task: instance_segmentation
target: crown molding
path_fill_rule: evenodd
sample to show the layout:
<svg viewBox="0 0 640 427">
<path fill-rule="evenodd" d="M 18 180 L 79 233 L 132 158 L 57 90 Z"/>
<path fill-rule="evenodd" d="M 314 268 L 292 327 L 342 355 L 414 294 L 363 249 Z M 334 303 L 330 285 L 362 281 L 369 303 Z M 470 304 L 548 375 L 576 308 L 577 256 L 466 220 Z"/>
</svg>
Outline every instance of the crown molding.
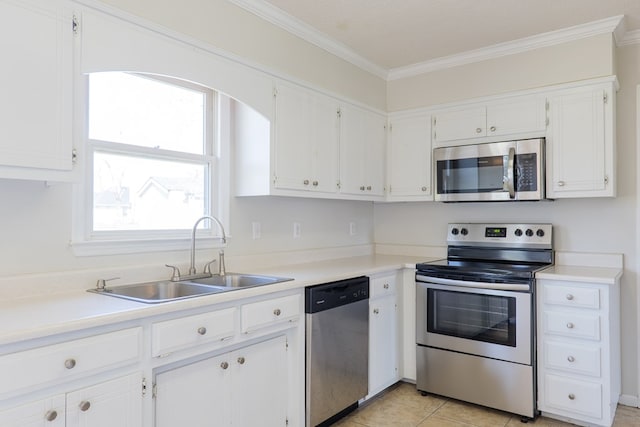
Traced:
<svg viewBox="0 0 640 427">
<path fill-rule="evenodd" d="M 227 0 L 230 2 L 308 42 L 315 45 L 320 48 L 327 51 L 348 62 L 385 80 L 387 79 L 388 71 L 384 68 L 377 65 L 358 54 L 347 46 L 336 41 L 330 38 L 325 34 L 270 4 L 261 0 Z"/>
<path fill-rule="evenodd" d="M 624 35 L 618 43 L 618 46 L 623 46 L 635 44 L 640 44 L 640 30 L 633 30 L 635 31 L 630 31 L 625 33 Z"/>
<path fill-rule="evenodd" d="M 390 81 L 414 76 L 434 71 L 486 60 L 492 59 L 536 49 L 551 46 L 581 39 L 604 33 L 614 33 L 623 21 L 624 15 L 620 15 L 601 20 L 536 35 L 461 53 L 403 67 L 396 68 L 389 70 L 388 79 Z"/>
</svg>

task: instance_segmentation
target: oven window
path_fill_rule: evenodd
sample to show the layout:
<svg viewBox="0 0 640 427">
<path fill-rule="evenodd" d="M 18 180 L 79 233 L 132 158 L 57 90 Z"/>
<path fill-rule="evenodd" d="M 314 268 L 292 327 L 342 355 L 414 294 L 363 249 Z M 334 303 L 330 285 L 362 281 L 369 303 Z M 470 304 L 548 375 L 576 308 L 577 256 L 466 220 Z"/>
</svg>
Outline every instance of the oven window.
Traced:
<svg viewBox="0 0 640 427">
<path fill-rule="evenodd" d="M 428 299 L 427 328 L 428 332 L 514 347 L 516 346 L 516 297 L 510 297 L 450 291 L 435 289 L 428 289 Z"/>
</svg>

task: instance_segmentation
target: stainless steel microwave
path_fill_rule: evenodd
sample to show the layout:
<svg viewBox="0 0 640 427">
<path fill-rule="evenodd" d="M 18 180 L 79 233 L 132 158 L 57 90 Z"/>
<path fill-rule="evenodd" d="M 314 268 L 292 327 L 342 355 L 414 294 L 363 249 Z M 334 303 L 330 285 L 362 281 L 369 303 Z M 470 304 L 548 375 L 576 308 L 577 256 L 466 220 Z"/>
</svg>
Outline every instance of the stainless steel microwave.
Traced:
<svg viewBox="0 0 640 427">
<path fill-rule="evenodd" d="M 436 189 L 435 200 L 446 202 L 485 201 L 506 201 L 541 200 L 545 198 L 544 139 L 532 139 L 438 148 L 434 149 L 434 158 Z"/>
</svg>

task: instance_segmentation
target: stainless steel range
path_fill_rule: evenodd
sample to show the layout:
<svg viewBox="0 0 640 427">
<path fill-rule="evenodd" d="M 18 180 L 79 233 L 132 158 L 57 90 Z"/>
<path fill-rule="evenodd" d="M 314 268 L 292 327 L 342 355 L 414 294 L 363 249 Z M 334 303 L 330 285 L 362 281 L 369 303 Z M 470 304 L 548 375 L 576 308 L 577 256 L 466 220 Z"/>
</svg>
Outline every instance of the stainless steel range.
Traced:
<svg viewBox="0 0 640 427">
<path fill-rule="evenodd" d="M 417 265 L 416 281 L 417 345 L 417 389 L 425 393 L 433 393 L 521 415 L 525 420 L 536 416 L 535 345 L 535 299 L 534 273 L 553 264 L 552 224 L 474 224 L 448 224 L 447 259 Z"/>
</svg>

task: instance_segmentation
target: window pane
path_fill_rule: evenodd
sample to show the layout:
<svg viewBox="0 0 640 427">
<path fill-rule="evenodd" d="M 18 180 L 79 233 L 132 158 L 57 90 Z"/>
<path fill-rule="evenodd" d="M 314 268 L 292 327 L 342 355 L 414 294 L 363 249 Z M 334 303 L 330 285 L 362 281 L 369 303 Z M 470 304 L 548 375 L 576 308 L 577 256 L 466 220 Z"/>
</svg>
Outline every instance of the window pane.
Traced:
<svg viewBox="0 0 640 427">
<path fill-rule="evenodd" d="M 94 207 L 93 230 L 100 231 L 146 230 L 189 229 L 197 218 L 205 214 L 206 201 L 204 183 L 207 182 L 208 169 L 206 165 L 164 160 L 152 159 L 99 152 L 94 152 Z"/>
<path fill-rule="evenodd" d="M 91 73 L 89 81 L 89 138 L 99 140 L 199 154 L 204 154 L 205 126 L 205 104 L 206 98 L 204 93 L 141 76 L 118 72 Z"/>
</svg>

